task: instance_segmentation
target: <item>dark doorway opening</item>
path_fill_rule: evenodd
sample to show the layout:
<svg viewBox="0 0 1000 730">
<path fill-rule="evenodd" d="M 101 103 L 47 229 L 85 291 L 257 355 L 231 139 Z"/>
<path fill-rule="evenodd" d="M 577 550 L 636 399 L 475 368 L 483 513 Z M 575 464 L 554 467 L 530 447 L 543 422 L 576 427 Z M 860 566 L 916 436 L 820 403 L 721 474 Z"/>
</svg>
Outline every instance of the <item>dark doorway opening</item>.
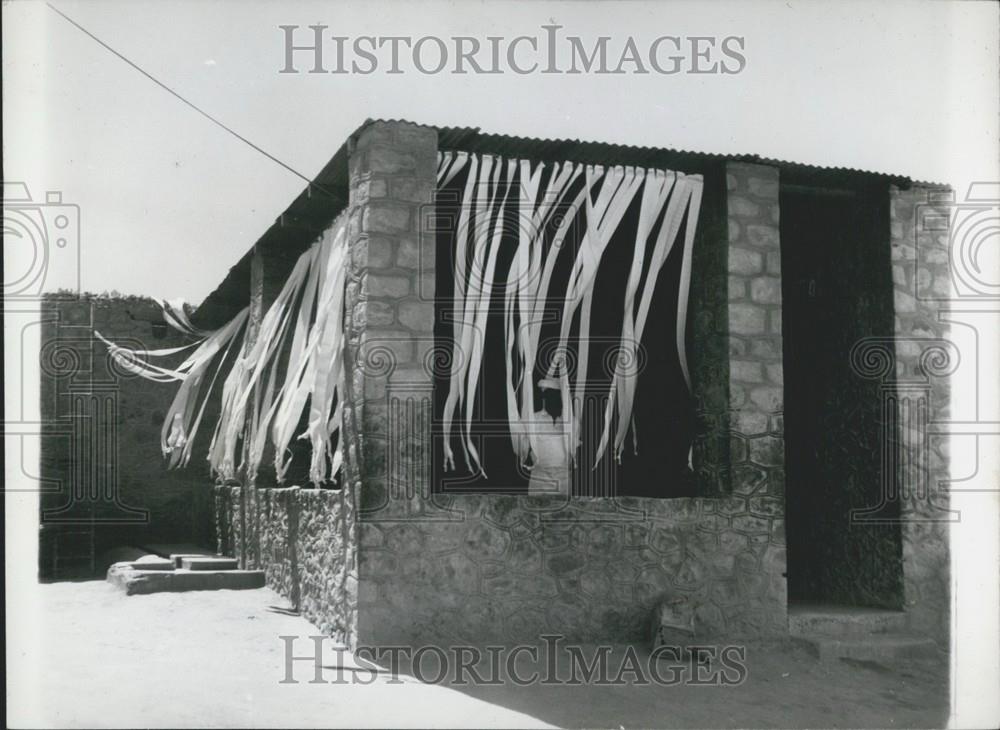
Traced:
<svg viewBox="0 0 1000 730">
<path fill-rule="evenodd" d="M 857 512 L 879 505 L 888 478 L 881 459 L 883 432 L 880 384 L 851 370 L 850 350 L 861 338 L 893 336 L 894 316 L 887 188 L 849 181 L 830 188 L 784 183 L 780 193 L 787 488 L 786 515 L 789 602 L 901 608 L 902 602 L 902 552 L 898 501 L 879 511 L 879 522 L 859 520 Z"/>
</svg>

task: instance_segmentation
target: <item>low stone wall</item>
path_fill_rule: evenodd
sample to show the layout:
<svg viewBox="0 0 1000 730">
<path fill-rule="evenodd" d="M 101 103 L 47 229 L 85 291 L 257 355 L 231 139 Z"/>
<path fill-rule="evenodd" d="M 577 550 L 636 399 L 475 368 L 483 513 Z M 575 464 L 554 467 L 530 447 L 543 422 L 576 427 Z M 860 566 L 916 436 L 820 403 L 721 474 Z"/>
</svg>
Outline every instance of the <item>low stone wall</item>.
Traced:
<svg viewBox="0 0 1000 730">
<path fill-rule="evenodd" d="M 298 605 L 299 580 L 296 551 L 297 546 L 297 489 L 265 489 L 257 491 L 259 502 L 259 535 L 260 545 L 259 554 L 260 566 L 265 572 L 267 585 L 290 600 L 293 605 Z"/>
<path fill-rule="evenodd" d="M 258 489 L 260 554 L 268 586 L 285 597 L 323 632 L 350 643 L 376 644 L 443 641 L 533 641 L 544 633 L 557 633 L 577 642 L 645 640 L 653 609 L 661 596 L 684 596 L 695 608 L 699 629 L 705 636 L 724 635 L 730 638 L 777 635 L 787 632 L 784 533 L 780 498 L 747 495 L 716 499 L 572 498 L 467 495 L 435 498 L 438 508 L 410 518 L 390 507 L 362 517 L 356 531 L 342 492 L 296 488 Z M 216 487 L 216 502 L 228 555 L 246 556 L 239 530 L 242 488 Z M 356 544 L 358 564 L 357 582 L 350 573 Z"/>
<path fill-rule="evenodd" d="M 247 500 L 248 491 L 241 487 L 216 486 L 218 552 L 239 559 L 242 567 L 258 567 L 265 572 L 267 586 L 289 600 L 290 604 L 323 632 L 343 641 L 350 641 L 354 631 L 356 587 L 350 585 L 349 576 L 353 563 L 356 531 L 347 516 L 353 511 L 345 507 L 345 495 L 339 491 L 291 488 L 255 489 L 253 499 Z M 246 529 L 246 522 L 254 522 L 254 530 Z M 255 545 L 249 544 L 255 535 L 259 542 Z"/>
<path fill-rule="evenodd" d="M 360 565 L 359 632 L 362 642 L 380 643 L 450 639 L 466 641 L 531 641 L 546 633 L 561 634 L 574 641 L 629 641 L 647 638 L 653 608 L 662 595 L 685 596 L 695 607 L 699 628 L 705 635 L 756 636 L 786 633 L 785 552 L 780 500 L 767 497 L 738 497 L 715 499 L 572 498 L 465 495 L 438 499 L 440 512 L 416 519 L 392 521 L 383 513 L 360 524 Z"/>
</svg>

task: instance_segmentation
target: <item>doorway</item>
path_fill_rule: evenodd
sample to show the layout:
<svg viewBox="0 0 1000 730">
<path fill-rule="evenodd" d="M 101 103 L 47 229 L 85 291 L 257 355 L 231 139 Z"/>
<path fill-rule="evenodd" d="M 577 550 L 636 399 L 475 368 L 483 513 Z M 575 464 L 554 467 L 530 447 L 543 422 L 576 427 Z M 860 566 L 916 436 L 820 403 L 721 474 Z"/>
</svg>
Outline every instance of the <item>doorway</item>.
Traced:
<svg viewBox="0 0 1000 730">
<path fill-rule="evenodd" d="M 853 373 L 849 355 L 854 344 L 866 337 L 891 337 L 895 330 L 887 187 L 841 180 L 835 185 L 783 183 L 780 191 L 785 403 L 787 576 L 789 602 L 898 608 L 902 605 L 902 547 L 898 500 L 881 512 L 879 523 L 852 518 L 852 512 L 880 505 L 884 478 L 881 456 L 883 433 L 880 383 Z"/>
</svg>

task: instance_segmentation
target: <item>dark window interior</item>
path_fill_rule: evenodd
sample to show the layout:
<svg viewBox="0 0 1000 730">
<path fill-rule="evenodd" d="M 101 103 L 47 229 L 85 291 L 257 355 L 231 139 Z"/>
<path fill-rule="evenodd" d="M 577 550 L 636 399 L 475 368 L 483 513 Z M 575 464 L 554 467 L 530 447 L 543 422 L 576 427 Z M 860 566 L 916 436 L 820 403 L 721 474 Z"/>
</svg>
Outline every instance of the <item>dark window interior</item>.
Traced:
<svg viewBox="0 0 1000 730">
<path fill-rule="evenodd" d="M 592 313 L 587 395 L 584 405 L 584 441 L 573 477 L 572 494 L 587 496 L 629 495 L 667 497 L 693 494 L 693 480 L 687 465 L 694 429 L 694 408 L 684 382 L 676 350 L 676 311 L 682 247 L 678 242 L 660 273 L 643 339 L 643 368 L 638 377 L 634 414 L 636 451 L 630 431 L 620 464 L 606 453 L 595 469 L 594 460 L 614 358 L 622 328 L 625 285 L 631 267 L 641 194 L 637 196 L 604 254 L 596 280 Z M 505 283 L 518 240 L 518 211 L 509 205 L 496 271 L 484 345 L 483 363 L 472 433 L 488 477 L 472 473 L 461 458 L 457 419 L 452 428 L 452 446 L 457 462 L 455 471 L 444 471 L 441 417 L 449 386 L 449 370 L 440 367 L 435 373 L 434 486 L 441 492 L 523 493 L 527 490 L 529 474 L 519 466 L 511 446 L 506 411 L 503 304 Z M 439 347 L 451 347 L 454 257 L 458 209 L 466 180 L 466 170 L 438 192 L 435 338 Z M 533 378 L 535 383 L 544 376 L 558 340 L 562 299 L 548 301 Z M 550 291 L 564 291 L 585 223 L 582 207 L 559 254 Z M 570 335 L 571 358 L 577 354 L 578 315 Z M 547 411 L 558 413 L 564 406 L 555 398 L 545 398 Z M 549 249 L 555 228 L 544 232 L 543 245 Z M 568 196 L 570 200 L 584 183 L 582 176 Z M 541 391 L 535 388 L 536 406 L 542 404 Z M 502 179 L 499 185 L 520 184 L 515 180 Z M 550 417 L 543 411 L 537 418 Z"/>
</svg>

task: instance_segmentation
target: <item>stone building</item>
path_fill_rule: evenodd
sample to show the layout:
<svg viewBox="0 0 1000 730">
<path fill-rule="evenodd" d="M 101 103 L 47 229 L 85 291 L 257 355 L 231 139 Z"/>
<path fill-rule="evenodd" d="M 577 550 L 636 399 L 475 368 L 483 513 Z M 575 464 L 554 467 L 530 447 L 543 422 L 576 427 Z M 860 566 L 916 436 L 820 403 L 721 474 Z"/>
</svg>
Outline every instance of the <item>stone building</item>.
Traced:
<svg viewBox="0 0 1000 730">
<path fill-rule="evenodd" d="M 948 295 L 947 232 L 927 230 L 920 216 L 950 202 L 950 190 L 886 174 L 802 165 L 753 157 L 511 137 L 390 120 L 364 123 L 203 303 L 193 319 L 200 327 L 218 327 L 249 303 L 251 323 L 260 321 L 300 254 L 334 226 L 345 226 L 350 255 L 345 310 L 347 379 L 340 442 L 344 463 L 337 489 L 278 484 L 264 471 L 251 483 L 214 486 L 217 549 L 267 573 L 267 582 L 317 625 L 352 645 L 389 642 L 531 640 L 550 632 L 578 641 L 630 640 L 645 636 L 653 606 L 666 593 L 691 602 L 703 634 L 738 638 L 781 635 L 816 606 L 896 611 L 896 625 L 946 643 L 949 618 L 948 502 L 946 448 L 927 428 L 948 406 L 949 342 L 933 300 Z M 443 309 L 437 291 L 451 276 L 427 219 L 439 214 L 438 159 L 444 151 L 531 161 L 637 166 L 702 176 L 704 188 L 693 251 L 687 333 L 696 434 L 686 483 L 664 486 L 661 498 L 626 482 L 600 496 L 530 496 L 517 490 L 445 484 L 435 432 Z M 643 447 L 656 454 L 658 433 L 639 430 Z"/>
</svg>

